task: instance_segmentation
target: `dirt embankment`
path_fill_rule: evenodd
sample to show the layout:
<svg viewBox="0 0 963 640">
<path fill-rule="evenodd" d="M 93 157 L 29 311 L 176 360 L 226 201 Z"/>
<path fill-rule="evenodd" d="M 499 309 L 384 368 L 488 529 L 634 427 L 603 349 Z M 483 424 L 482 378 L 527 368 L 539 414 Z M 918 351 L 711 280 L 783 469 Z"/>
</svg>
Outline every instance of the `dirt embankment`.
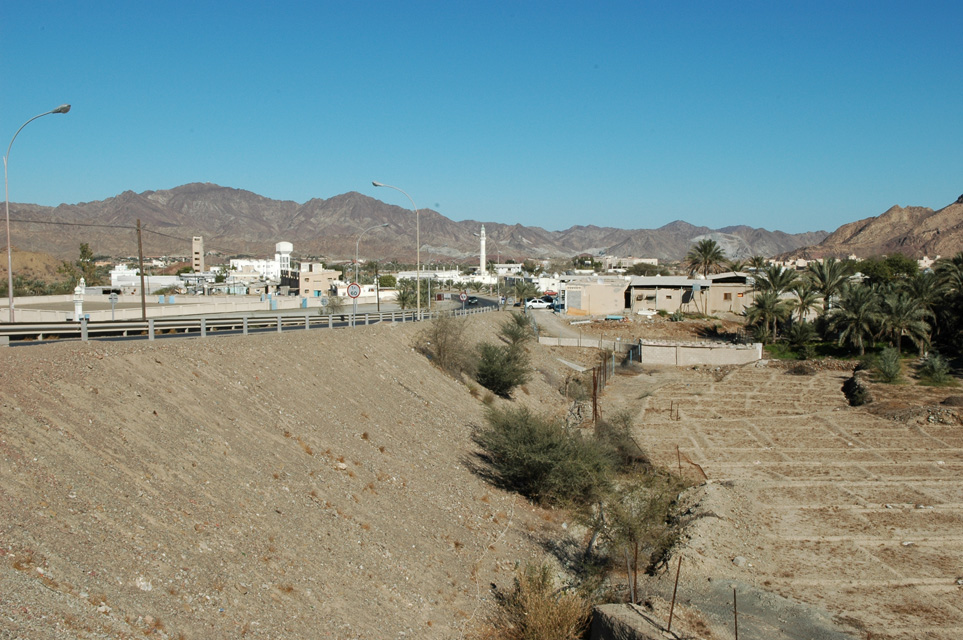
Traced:
<svg viewBox="0 0 963 640">
<path fill-rule="evenodd" d="M 466 469 L 472 424 L 481 423 L 484 405 L 466 386 L 441 373 L 412 348 L 419 329 L 411 324 L 374 326 L 352 331 L 302 331 L 268 335 L 119 343 L 64 343 L 0 349 L 0 637 L 25 638 L 179 638 L 455 638 L 487 609 L 490 583 L 509 584 L 515 565 L 542 554 L 539 540 L 562 530 L 553 516 L 489 486 Z M 552 409 L 557 407 L 555 362 L 550 356 L 517 401 Z M 475 337 L 492 336 L 501 314 L 486 314 L 471 320 Z"/>
</svg>

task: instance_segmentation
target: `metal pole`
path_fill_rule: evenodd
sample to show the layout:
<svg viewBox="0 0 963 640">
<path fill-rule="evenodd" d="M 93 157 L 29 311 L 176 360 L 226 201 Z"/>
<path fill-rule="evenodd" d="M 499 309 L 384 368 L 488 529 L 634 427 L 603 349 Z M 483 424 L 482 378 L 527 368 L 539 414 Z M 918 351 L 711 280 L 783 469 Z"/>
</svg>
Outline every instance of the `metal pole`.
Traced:
<svg viewBox="0 0 963 640">
<path fill-rule="evenodd" d="M 420 220 L 419 211 L 416 207 L 413 200 L 407 192 L 397 187 L 381 183 L 376 181 L 372 181 L 373 186 L 378 187 L 385 187 L 393 189 L 402 193 L 410 200 L 416 216 L 416 267 L 417 315 L 419 320 L 421 319 L 420 290 L 420 270 L 421 272 L 420 249 L 421 245 L 420 240 Z M 430 309 L 430 298 L 429 300 L 429 311 Z"/>
<path fill-rule="evenodd" d="M 141 224 L 140 219 L 137 219 L 137 223 L 136 227 L 137 231 L 137 237 L 139 261 L 140 282 L 141 296 L 142 320 L 147 320 L 146 307 L 146 296 L 144 274 L 144 264 L 142 243 Z"/>
<path fill-rule="evenodd" d="M 681 567 L 682 556 L 680 554 L 677 569 L 677 571 L 670 608 L 670 614 L 667 627 L 667 632 L 671 632 L 671 626 L 673 618 L 678 584 Z"/>
<path fill-rule="evenodd" d="M 8 265 L 8 322 L 14 322 L 14 291 L 13 276 L 12 253 L 12 242 L 10 229 L 9 206 L 8 161 L 13 142 L 23 128 L 32 121 L 44 116 L 57 113 L 67 113 L 71 107 L 69 104 L 63 104 L 55 109 L 35 116 L 26 121 L 16 132 L 10 142 L 6 153 L 3 158 L 4 169 L 6 234 Z"/>
</svg>

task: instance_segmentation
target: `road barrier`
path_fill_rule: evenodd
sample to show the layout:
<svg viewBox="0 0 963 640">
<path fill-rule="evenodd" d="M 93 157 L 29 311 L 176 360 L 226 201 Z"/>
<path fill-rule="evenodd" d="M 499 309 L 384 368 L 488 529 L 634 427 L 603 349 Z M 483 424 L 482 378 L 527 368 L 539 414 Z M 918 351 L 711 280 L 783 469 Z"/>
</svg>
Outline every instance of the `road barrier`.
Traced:
<svg viewBox="0 0 963 640">
<path fill-rule="evenodd" d="M 413 322 L 419 320 L 415 311 L 393 311 L 391 312 L 358 314 L 352 319 L 352 313 L 342 313 L 319 315 L 315 312 L 264 314 L 222 315 L 170 318 L 152 318 L 147 320 L 109 321 L 92 322 L 83 319 L 79 322 L 12 323 L 0 324 L 0 347 L 11 341 L 41 341 L 47 339 L 79 339 L 85 342 L 92 338 L 126 338 L 145 337 L 150 341 L 159 336 L 192 336 L 205 338 L 217 333 L 230 333 L 247 335 L 250 331 L 275 329 L 281 333 L 284 329 L 349 328 L 352 324 L 363 326 L 385 322 Z M 422 312 L 420 320 L 428 320 L 443 314 L 465 316 L 497 310 L 493 305 L 448 311 Z"/>
</svg>

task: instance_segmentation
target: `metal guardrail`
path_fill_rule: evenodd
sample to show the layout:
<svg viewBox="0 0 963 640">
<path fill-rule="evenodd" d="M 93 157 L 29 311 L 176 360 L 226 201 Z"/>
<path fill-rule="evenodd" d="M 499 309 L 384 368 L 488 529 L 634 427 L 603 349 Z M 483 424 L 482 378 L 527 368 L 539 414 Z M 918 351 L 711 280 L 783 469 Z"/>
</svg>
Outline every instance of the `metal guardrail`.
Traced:
<svg viewBox="0 0 963 640">
<path fill-rule="evenodd" d="M 211 333 L 239 332 L 245 336 L 251 331 L 274 329 L 280 333 L 283 329 L 346 328 L 375 324 L 383 322 L 413 322 L 418 320 L 414 311 L 394 311 L 379 313 L 368 313 L 353 315 L 349 312 L 325 315 L 309 312 L 261 315 L 247 314 L 225 316 L 164 318 L 130 321 L 112 321 L 90 322 L 84 319 L 79 322 L 24 323 L 0 324 L 0 345 L 15 341 L 42 341 L 50 338 L 87 340 L 94 338 L 122 338 L 145 337 L 150 341 L 161 335 L 174 335 L 207 337 Z M 444 313 L 451 313 L 460 316 L 496 310 L 497 307 L 485 306 L 450 312 L 423 312 L 420 320 L 428 320 Z"/>
</svg>

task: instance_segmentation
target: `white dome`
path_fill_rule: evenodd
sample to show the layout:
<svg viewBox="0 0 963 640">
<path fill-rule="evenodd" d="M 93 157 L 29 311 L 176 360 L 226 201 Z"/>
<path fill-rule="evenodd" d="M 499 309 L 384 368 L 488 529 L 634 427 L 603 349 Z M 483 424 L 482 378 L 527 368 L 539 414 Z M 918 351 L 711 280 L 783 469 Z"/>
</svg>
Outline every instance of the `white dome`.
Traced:
<svg viewBox="0 0 963 640">
<path fill-rule="evenodd" d="M 293 253 L 293 244 L 289 242 L 278 242 L 275 248 L 277 253 Z"/>
</svg>

